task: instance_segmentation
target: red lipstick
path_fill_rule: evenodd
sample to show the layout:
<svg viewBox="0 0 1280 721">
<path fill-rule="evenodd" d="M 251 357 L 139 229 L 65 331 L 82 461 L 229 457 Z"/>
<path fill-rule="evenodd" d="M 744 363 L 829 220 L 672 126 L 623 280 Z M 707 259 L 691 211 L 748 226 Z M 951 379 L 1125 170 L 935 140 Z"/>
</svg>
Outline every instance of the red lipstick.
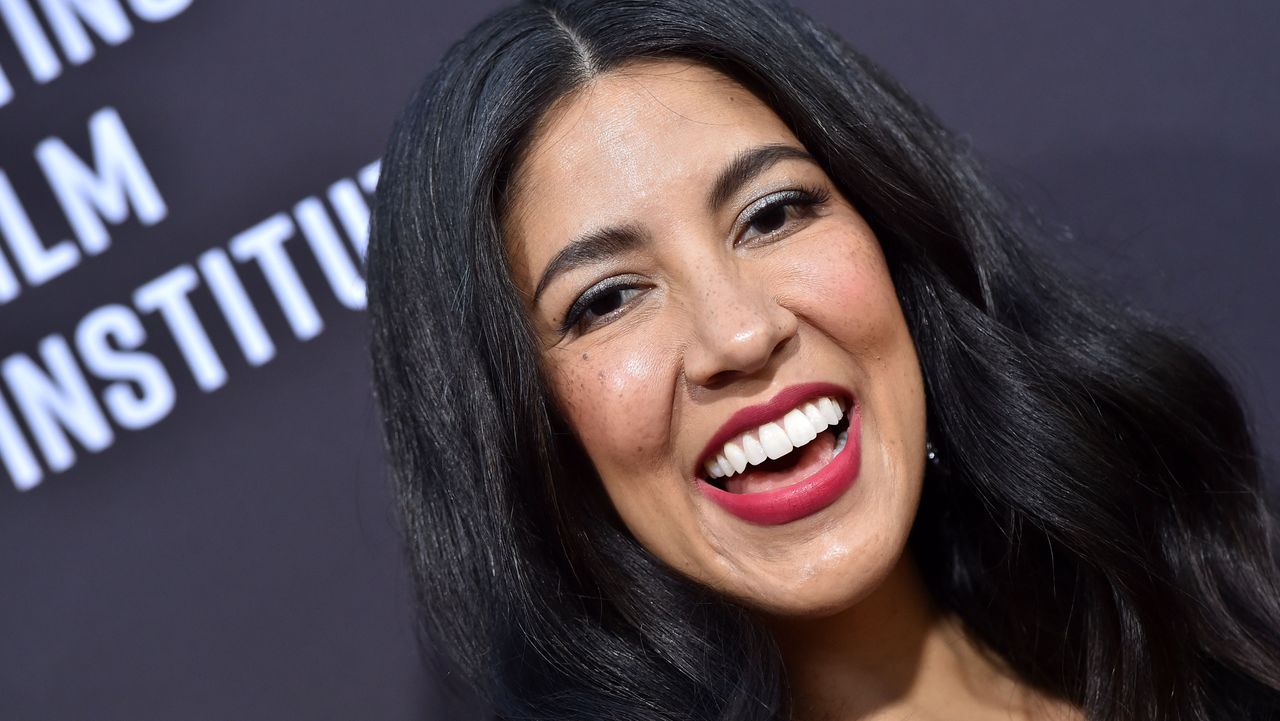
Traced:
<svg viewBox="0 0 1280 721">
<path fill-rule="evenodd" d="M 854 483 L 860 467 L 860 405 L 851 401 L 851 394 L 842 387 L 827 383 L 809 383 L 786 388 L 766 403 L 745 408 L 734 414 L 710 440 L 698 460 L 697 470 L 728 441 L 736 436 L 766 423 L 776 421 L 804 401 L 825 396 L 833 396 L 845 400 L 848 405 L 846 416 L 848 421 L 847 440 L 843 448 L 823 466 L 808 476 L 784 487 L 753 493 L 734 493 L 718 488 L 699 477 L 696 484 L 704 496 L 731 515 L 756 525 L 778 525 L 791 522 L 815 513 L 832 504 Z"/>
</svg>

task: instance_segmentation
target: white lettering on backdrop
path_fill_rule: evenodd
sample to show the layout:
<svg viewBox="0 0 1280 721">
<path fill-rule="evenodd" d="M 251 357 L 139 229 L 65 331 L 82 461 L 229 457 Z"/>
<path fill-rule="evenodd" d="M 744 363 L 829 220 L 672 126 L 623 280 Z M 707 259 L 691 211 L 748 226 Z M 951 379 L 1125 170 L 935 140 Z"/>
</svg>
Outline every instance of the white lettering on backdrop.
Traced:
<svg viewBox="0 0 1280 721">
<path fill-rule="evenodd" d="M 50 334 L 39 342 L 36 354 L 14 353 L 0 361 L 0 376 L 15 402 L 12 409 L 0 397 L 0 463 L 20 491 L 34 488 L 46 477 L 40 457 L 52 472 L 66 471 L 78 461 L 72 439 L 91 452 L 103 451 L 115 441 L 113 426 L 132 431 L 151 427 L 169 415 L 177 400 L 170 370 L 146 347 L 149 341 L 139 316 L 157 313 L 198 388 L 209 393 L 228 383 L 228 371 L 208 332 L 209 322 L 225 323 L 248 364 L 258 367 L 275 357 L 276 347 L 241 279 L 242 274 L 256 265 L 295 337 L 305 342 L 324 330 L 323 319 L 286 246 L 306 248 L 314 258 L 337 301 L 354 311 L 365 307 L 364 284 L 357 265 L 367 247 L 368 197 L 377 185 L 378 163 L 363 167 L 354 178 L 343 178 L 329 185 L 325 201 L 313 195 L 294 204 L 291 213 L 277 213 L 230 238 L 227 251 L 218 246 L 202 252 L 195 263 L 179 265 L 134 289 L 129 305 L 113 303 L 92 310 L 75 326 L 73 346 L 62 334 Z M 222 318 L 200 318 L 190 296 L 206 286 Z M 90 389 L 89 378 L 110 382 L 98 396 Z M 35 442 L 34 449 L 21 432 L 23 425 Z"/>
<path fill-rule="evenodd" d="M 167 207 L 117 112 L 109 106 L 94 113 L 88 124 L 93 160 L 92 167 L 80 158 L 59 138 L 47 138 L 39 143 L 34 153 L 79 243 L 79 247 L 65 239 L 46 247 L 41 240 L 4 171 L 0 168 L 0 237 L 9 248 L 26 283 L 31 286 L 41 285 L 74 268 L 81 261 L 81 250 L 91 255 L 101 254 L 110 245 L 110 236 L 103 221 L 119 224 L 130 218 L 130 209 L 143 225 L 155 225 L 167 216 Z M 20 292 L 20 285 L 12 267 L 0 255 L 0 305 L 13 300 Z"/>
<path fill-rule="evenodd" d="M 0 22 L 17 48 L 32 79 L 39 84 L 49 83 L 62 74 L 63 66 L 51 40 L 40 24 L 40 14 L 51 29 L 65 57 L 74 65 L 82 65 L 94 59 L 95 50 L 90 32 L 108 45 L 120 45 L 132 37 L 133 25 L 125 11 L 125 6 L 144 22 L 157 23 L 171 19 L 190 7 L 191 0 L 129 0 L 126 4 L 116 0 L 41 0 L 34 6 L 30 0 L 0 0 Z M 14 89 L 4 68 L 0 66 L 0 109 L 14 99 Z"/>
<path fill-rule="evenodd" d="M 114 443 L 118 432 L 147 429 L 168 417 L 180 399 L 175 375 L 184 365 L 199 390 L 211 393 L 230 380 L 224 353 L 212 338 L 225 338 L 227 329 L 250 367 L 259 367 L 276 357 L 277 344 L 262 321 L 259 305 L 275 303 L 296 340 L 307 341 L 324 332 L 324 319 L 294 262 L 308 251 L 340 306 L 357 311 L 365 308 L 365 287 L 359 266 L 367 248 L 368 198 L 377 183 L 377 162 L 331 184 L 324 194 L 303 199 L 234 235 L 223 245 L 205 249 L 193 262 L 180 264 L 135 287 L 131 294 L 86 312 L 69 332 L 45 334 L 32 351 L 9 352 L 0 362 L 0 399 L 0 474 L 7 473 L 17 490 L 38 486 L 49 472 L 64 472 L 78 463 L 78 453 L 104 451 Z M 109 228 L 134 220 L 144 228 L 162 223 L 170 211 L 119 111 L 109 106 L 94 111 L 87 120 L 88 151 L 80 156 L 60 137 L 45 137 L 35 146 L 34 157 L 72 235 L 41 237 L 8 175 L 0 168 L 0 250 L 0 308 L 12 302 L 27 289 L 47 284 L 113 247 Z M 121 45 L 133 36 L 136 22 L 159 23 L 175 18 L 191 5 L 191 0 L 0 0 L 0 43 L 7 33 L 32 80 L 43 86 L 62 75 L 64 61 L 80 67 L 94 59 L 97 47 Z M 11 68 L 0 68 L 0 113 L 14 99 Z M 256 300 L 245 288 L 246 272 L 260 277 L 270 292 Z M 170 368 L 160 358 L 162 345 L 178 350 Z M 149 315 L 163 331 L 150 337 L 144 319 Z M 214 314 L 207 302 L 193 303 L 193 293 L 213 298 Z"/>
</svg>

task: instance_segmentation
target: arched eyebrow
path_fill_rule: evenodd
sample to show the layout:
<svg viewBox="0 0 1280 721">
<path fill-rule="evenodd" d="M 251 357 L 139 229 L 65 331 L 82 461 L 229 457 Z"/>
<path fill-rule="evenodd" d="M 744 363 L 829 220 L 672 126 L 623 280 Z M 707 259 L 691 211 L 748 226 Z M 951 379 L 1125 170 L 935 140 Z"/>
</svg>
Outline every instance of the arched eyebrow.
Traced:
<svg viewBox="0 0 1280 721">
<path fill-rule="evenodd" d="M 740 151 L 720 172 L 708 193 L 706 204 L 708 211 L 713 212 L 718 210 L 742 187 L 776 163 L 785 160 L 801 160 L 817 164 L 813 157 L 803 149 L 789 144 L 778 143 L 756 146 Z"/>
<path fill-rule="evenodd" d="M 533 295 L 533 304 L 537 303 L 540 296 L 553 279 L 560 275 L 583 265 L 626 253 L 643 245 L 646 241 L 646 236 L 639 228 L 629 225 L 618 225 L 590 231 L 576 238 L 558 252 L 548 264 L 541 277 Z"/>
<path fill-rule="evenodd" d="M 648 236 L 639 228 L 632 225 L 619 225 L 590 231 L 572 240 L 553 257 L 544 270 L 534 292 L 532 301 L 535 306 L 541 295 L 556 277 L 583 265 L 604 260 L 636 249 L 646 242 Z M 802 148 L 782 143 L 755 146 L 739 151 L 729 163 L 719 172 L 705 200 L 709 212 L 716 212 L 741 188 L 773 165 L 784 160 L 801 160 L 817 164 L 813 157 Z"/>
</svg>

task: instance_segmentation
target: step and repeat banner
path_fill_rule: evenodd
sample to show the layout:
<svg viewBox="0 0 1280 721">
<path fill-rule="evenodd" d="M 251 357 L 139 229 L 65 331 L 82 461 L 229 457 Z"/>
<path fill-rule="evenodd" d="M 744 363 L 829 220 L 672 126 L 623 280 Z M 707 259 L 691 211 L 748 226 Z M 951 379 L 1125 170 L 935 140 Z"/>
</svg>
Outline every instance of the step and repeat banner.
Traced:
<svg viewBox="0 0 1280 721">
<path fill-rule="evenodd" d="M 370 391 L 360 266 L 381 147 L 393 117 L 418 80 L 451 42 L 499 4 L 328 0 L 0 0 L 0 719 L 451 719 L 468 715 L 442 692 L 417 643 Z M 1269 4 L 1136 3 L 1121 11 L 1100 0 L 1057 9 L 1020 3 L 837 3 L 801 3 L 883 64 L 975 145 L 1007 183 L 1072 233 L 1048 252 L 1192 330 L 1249 398 L 1264 449 L 1280 441 L 1275 227 L 1280 227 L 1280 64 L 1272 51 L 1280 16 Z"/>
</svg>

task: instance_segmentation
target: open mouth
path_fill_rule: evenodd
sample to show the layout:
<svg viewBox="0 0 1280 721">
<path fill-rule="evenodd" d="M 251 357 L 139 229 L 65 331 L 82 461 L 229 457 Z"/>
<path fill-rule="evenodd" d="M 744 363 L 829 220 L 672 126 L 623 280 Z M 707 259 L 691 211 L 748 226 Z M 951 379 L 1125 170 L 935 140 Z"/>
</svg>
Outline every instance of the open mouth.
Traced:
<svg viewBox="0 0 1280 721">
<path fill-rule="evenodd" d="M 837 396 L 825 396 L 800 403 L 781 418 L 734 436 L 708 457 L 701 467 L 699 477 L 715 488 L 733 494 L 753 494 L 782 488 L 802 481 L 822 469 L 843 450 L 848 441 L 849 423 L 845 402 Z"/>
</svg>

